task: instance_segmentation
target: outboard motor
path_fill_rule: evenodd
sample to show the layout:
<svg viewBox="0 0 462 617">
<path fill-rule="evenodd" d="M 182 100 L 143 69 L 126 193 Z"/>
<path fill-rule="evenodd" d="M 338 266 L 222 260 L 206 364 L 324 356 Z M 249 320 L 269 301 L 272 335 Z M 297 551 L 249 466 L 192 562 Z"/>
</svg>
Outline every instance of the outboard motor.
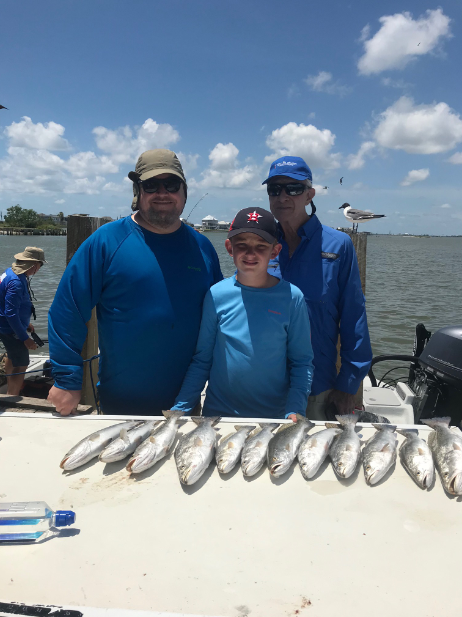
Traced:
<svg viewBox="0 0 462 617">
<path fill-rule="evenodd" d="M 426 330 L 422 323 L 416 327 L 416 339 L 414 345 L 414 356 L 418 356 L 418 360 L 412 363 L 409 375 L 409 385 L 416 395 L 413 404 L 415 422 L 432 417 L 451 416 L 451 425 L 459 425 L 462 419 L 462 326 L 450 326 L 442 328 L 432 335 Z"/>
</svg>

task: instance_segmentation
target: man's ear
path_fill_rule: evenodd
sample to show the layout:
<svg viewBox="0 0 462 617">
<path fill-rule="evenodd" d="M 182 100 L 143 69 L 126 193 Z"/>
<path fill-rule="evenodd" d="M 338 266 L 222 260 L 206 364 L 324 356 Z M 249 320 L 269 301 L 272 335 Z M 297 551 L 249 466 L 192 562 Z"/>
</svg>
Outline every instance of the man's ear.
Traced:
<svg viewBox="0 0 462 617">
<path fill-rule="evenodd" d="M 233 253 L 232 244 L 230 240 L 231 239 L 226 239 L 225 242 L 225 247 L 230 256 L 233 256 Z"/>
<path fill-rule="evenodd" d="M 275 259 L 279 254 L 282 248 L 282 244 L 278 243 L 274 245 L 271 254 L 271 259 Z"/>
<path fill-rule="evenodd" d="M 316 192 L 314 188 L 311 188 L 307 191 L 306 196 L 307 194 L 306 205 L 308 205 L 309 204 L 315 195 Z"/>
</svg>

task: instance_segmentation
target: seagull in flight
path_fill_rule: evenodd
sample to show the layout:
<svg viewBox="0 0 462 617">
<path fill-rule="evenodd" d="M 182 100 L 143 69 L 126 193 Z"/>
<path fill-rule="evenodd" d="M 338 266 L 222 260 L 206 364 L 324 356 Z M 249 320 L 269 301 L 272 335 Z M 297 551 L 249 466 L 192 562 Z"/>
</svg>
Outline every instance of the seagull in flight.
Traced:
<svg viewBox="0 0 462 617">
<path fill-rule="evenodd" d="M 327 190 L 329 187 L 328 186 L 324 186 L 323 188 L 322 186 L 323 190 Z"/>
<path fill-rule="evenodd" d="M 385 217 L 385 215 L 380 215 L 365 211 L 354 209 L 348 203 L 344 203 L 339 209 L 343 209 L 345 218 L 353 224 L 353 232 L 357 232 L 358 228 L 358 224 L 362 222 L 367 222 L 377 218 Z"/>
<path fill-rule="evenodd" d="M 341 177 L 339 181 L 341 186 L 343 183 L 343 177 Z"/>
<path fill-rule="evenodd" d="M 0 109 L 7 109 L 8 111 L 8 108 L 7 108 L 2 105 L 0 105 Z"/>
</svg>

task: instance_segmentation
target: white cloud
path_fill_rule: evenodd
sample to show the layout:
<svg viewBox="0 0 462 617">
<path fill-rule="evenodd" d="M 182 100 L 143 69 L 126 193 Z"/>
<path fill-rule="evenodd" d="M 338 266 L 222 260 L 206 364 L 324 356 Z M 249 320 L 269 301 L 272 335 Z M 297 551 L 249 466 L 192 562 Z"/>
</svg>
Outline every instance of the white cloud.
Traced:
<svg viewBox="0 0 462 617">
<path fill-rule="evenodd" d="M 453 164 L 462 164 L 462 152 L 455 152 L 447 161 Z"/>
<path fill-rule="evenodd" d="M 371 152 L 375 147 L 375 142 L 371 141 L 367 141 L 362 143 L 357 153 L 349 155 L 347 159 L 347 165 L 350 170 L 360 169 L 364 166 L 365 162 L 365 156 Z"/>
<path fill-rule="evenodd" d="M 321 71 L 316 75 L 310 75 L 304 79 L 305 83 L 309 86 L 311 90 L 331 94 L 336 94 L 340 96 L 344 96 L 350 92 L 352 88 L 341 84 L 337 81 L 333 81 L 333 77 L 331 73 L 323 71 Z"/>
<path fill-rule="evenodd" d="M 449 209 L 453 207 L 449 204 L 444 204 L 440 206 L 440 207 L 444 209 Z"/>
<path fill-rule="evenodd" d="M 393 15 L 384 16 L 380 18 L 381 28 L 372 38 L 368 39 L 371 30 L 362 29 L 362 40 L 364 44 L 364 55 L 359 59 L 358 66 L 360 74 L 368 75 L 392 69 L 403 69 L 409 62 L 417 57 L 431 52 L 440 45 L 443 39 L 452 37 L 449 27 L 450 21 L 441 8 L 434 10 L 427 10 L 424 16 L 414 20 L 410 12 L 397 13 Z"/>
<path fill-rule="evenodd" d="M 433 154 L 447 151 L 457 146 L 462 140 L 462 121 L 459 115 L 455 112 L 444 102 L 427 105 L 415 105 L 412 98 L 404 96 L 380 114 L 380 121 L 375 131 L 374 136 L 381 146 L 394 149 L 403 150 L 408 153 L 419 154 Z"/>
<path fill-rule="evenodd" d="M 252 201 L 255 202 L 260 202 L 264 201 L 263 198 L 259 197 L 252 198 Z"/>
<path fill-rule="evenodd" d="M 291 99 L 299 95 L 300 91 L 298 86 L 296 85 L 291 85 L 288 90 L 287 95 L 288 99 Z"/>
<path fill-rule="evenodd" d="M 416 182 L 424 181 L 430 174 L 429 169 L 420 169 L 418 170 L 413 170 L 409 171 L 407 175 L 400 184 L 403 186 L 408 186 Z"/>
<path fill-rule="evenodd" d="M 63 199 L 57 199 L 59 200 L 55 200 L 56 205 L 57 204 L 61 204 L 65 203 L 65 200 Z"/>
<path fill-rule="evenodd" d="M 33 123 L 30 117 L 24 116 L 20 122 L 14 122 L 6 128 L 4 132 L 9 139 L 10 146 L 16 147 L 56 151 L 64 151 L 70 148 L 68 141 L 62 137 L 65 130 L 63 126 L 54 122 L 42 123 Z"/>
<path fill-rule="evenodd" d="M 102 190 L 105 191 L 115 193 L 125 193 L 129 196 L 130 190 L 130 189 L 125 182 L 120 183 L 108 182 L 102 186 Z"/>
<path fill-rule="evenodd" d="M 182 152 L 177 152 L 177 155 L 181 163 L 184 172 L 187 179 L 190 172 L 197 168 L 198 164 L 198 160 L 201 156 L 198 154 L 185 154 Z"/>
<path fill-rule="evenodd" d="M 408 83 L 401 79 L 395 80 L 389 77 L 385 77 L 381 79 L 381 83 L 385 86 L 394 88 L 398 89 L 407 90 L 411 88 L 412 84 Z"/>
<path fill-rule="evenodd" d="M 296 124 L 294 121 L 289 123 L 273 131 L 266 139 L 266 144 L 273 152 L 265 158 L 265 161 L 270 163 L 275 159 L 286 155 L 299 156 L 305 159 L 309 166 L 316 167 L 321 167 L 325 169 L 334 169 L 340 167 L 340 154 L 331 152 L 335 142 L 336 136 L 330 130 L 326 129 L 321 130 L 312 125 Z"/>
<path fill-rule="evenodd" d="M 211 151 L 209 157 L 211 164 L 202 174 L 203 179 L 197 184 L 203 188 L 241 188 L 251 183 L 256 177 L 256 167 L 250 164 L 240 167 L 238 160 L 239 151 L 235 145 L 231 143 L 226 144 L 218 143 Z"/>
<path fill-rule="evenodd" d="M 102 188 L 105 178 L 100 176 L 98 176 L 92 180 L 88 178 L 78 178 L 74 179 L 67 183 L 64 189 L 64 193 L 68 193 L 85 194 L 90 195 L 99 194 Z"/>
<path fill-rule="evenodd" d="M 86 152 L 80 152 L 71 156 L 65 163 L 65 167 L 71 174 L 73 176 L 81 178 L 109 173 L 110 174 L 119 172 L 119 167 L 107 156 L 98 157 L 94 152 L 88 151 Z"/>
<path fill-rule="evenodd" d="M 149 117 L 141 127 L 136 127 L 132 130 L 129 126 L 121 127 L 115 130 L 108 129 L 104 127 L 100 126 L 93 129 L 97 146 L 101 150 L 107 153 L 116 164 L 133 162 L 144 151 L 157 148 L 165 148 L 177 142 L 180 138 L 179 133 L 169 124 L 159 124 Z"/>
</svg>

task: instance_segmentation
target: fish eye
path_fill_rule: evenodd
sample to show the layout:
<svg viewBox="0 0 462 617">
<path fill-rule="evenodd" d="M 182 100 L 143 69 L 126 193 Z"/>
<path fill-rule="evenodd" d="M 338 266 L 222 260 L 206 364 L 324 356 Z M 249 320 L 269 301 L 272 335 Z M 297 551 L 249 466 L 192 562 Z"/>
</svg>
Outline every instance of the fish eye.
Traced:
<svg viewBox="0 0 462 617">
<path fill-rule="evenodd" d="M 420 476 L 420 472 L 418 470 L 416 474 L 418 476 Z"/>
</svg>

